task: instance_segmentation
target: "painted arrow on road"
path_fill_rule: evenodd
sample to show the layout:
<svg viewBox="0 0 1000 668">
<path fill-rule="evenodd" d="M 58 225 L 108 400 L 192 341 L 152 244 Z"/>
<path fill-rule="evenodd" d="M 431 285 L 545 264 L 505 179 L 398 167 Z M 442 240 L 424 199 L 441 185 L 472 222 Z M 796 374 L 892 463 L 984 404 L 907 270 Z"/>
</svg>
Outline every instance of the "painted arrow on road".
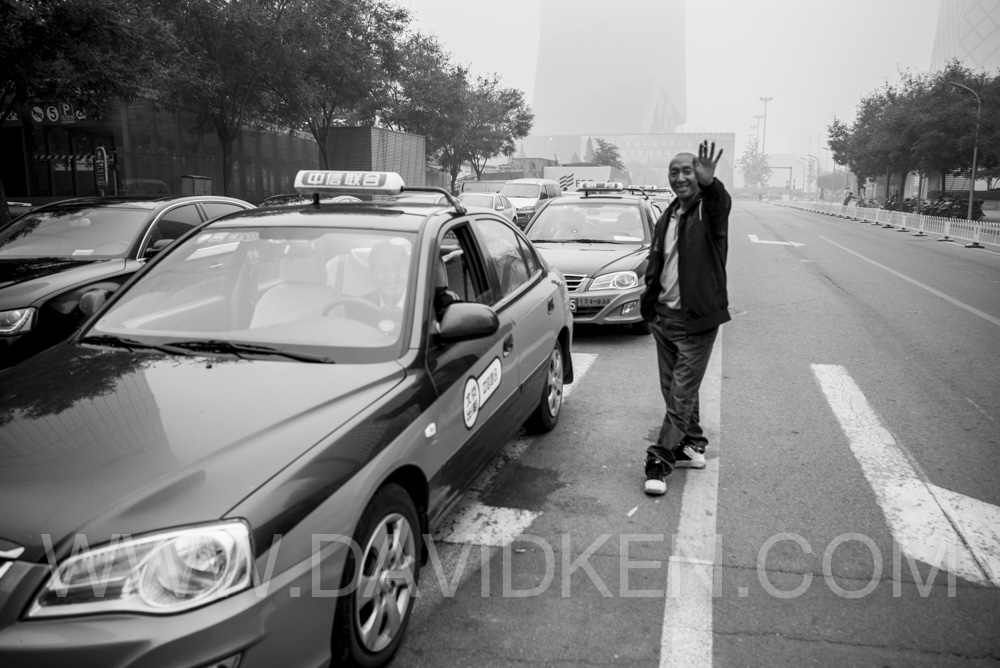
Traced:
<svg viewBox="0 0 1000 668">
<path fill-rule="evenodd" d="M 795 247 L 804 246 L 805 244 L 796 242 L 784 241 L 761 240 L 756 236 L 758 235 L 748 234 L 750 241 L 754 243 L 768 244 L 781 245 L 787 245 Z"/>
</svg>

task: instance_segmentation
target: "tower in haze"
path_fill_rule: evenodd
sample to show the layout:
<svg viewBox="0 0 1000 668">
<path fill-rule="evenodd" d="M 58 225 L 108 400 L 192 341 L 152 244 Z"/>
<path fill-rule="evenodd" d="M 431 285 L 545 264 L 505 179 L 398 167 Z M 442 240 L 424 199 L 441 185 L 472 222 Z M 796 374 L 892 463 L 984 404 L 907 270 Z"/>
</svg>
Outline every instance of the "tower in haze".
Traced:
<svg viewBox="0 0 1000 668">
<path fill-rule="evenodd" d="M 930 70 L 934 72 L 942 70 L 950 59 L 957 59 L 969 69 L 993 71 L 1000 67 L 1000 4 L 995 0 L 942 0 L 932 53 Z"/>
<path fill-rule="evenodd" d="M 540 41 L 533 102 L 535 121 L 531 136 L 524 140 L 526 155 L 551 158 L 557 153 L 563 162 L 579 151 L 579 138 L 588 136 L 670 134 L 686 119 L 685 90 L 686 82 L 684 0 L 631 0 L 627 3 L 611 3 L 594 0 L 545 0 L 540 7 Z"/>
</svg>

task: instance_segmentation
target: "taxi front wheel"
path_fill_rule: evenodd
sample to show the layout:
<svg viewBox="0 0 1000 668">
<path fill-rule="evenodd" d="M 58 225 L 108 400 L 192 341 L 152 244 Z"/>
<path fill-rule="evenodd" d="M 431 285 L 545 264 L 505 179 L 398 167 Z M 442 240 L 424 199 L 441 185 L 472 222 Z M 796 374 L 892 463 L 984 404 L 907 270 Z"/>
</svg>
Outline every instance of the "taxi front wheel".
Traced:
<svg viewBox="0 0 1000 668">
<path fill-rule="evenodd" d="M 417 514 L 412 501 L 406 491 L 398 485 L 389 483 L 379 490 L 363 514 L 354 538 L 355 543 L 347 558 L 341 587 L 346 592 L 338 597 L 334 638 L 334 663 L 362 668 L 373 668 L 385 665 L 396 652 L 405 633 L 415 601 L 421 547 Z"/>
<path fill-rule="evenodd" d="M 544 433 L 550 431 L 556 426 L 562 408 L 564 385 L 563 387 L 564 370 L 562 345 L 558 340 L 549 358 L 544 385 L 538 406 L 529 418 L 525 426 L 530 433 Z"/>
</svg>

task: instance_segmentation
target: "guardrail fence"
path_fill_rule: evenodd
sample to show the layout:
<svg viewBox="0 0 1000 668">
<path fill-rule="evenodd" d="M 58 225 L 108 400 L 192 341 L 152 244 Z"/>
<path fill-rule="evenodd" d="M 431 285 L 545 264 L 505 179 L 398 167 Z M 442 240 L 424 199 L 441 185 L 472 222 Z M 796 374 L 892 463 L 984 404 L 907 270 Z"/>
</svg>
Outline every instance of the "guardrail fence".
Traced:
<svg viewBox="0 0 1000 668">
<path fill-rule="evenodd" d="M 951 218 L 944 218 L 904 212 L 823 202 L 790 202 L 782 201 L 775 204 L 829 215 L 888 228 L 895 228 L 897 232 L 908 232 L 915 236 L 938 236 L 938 241 L 966 241 L 969 248 L 984 248 L 983 244 L 1000 245 L 1000 223 Z"/>
</svg>

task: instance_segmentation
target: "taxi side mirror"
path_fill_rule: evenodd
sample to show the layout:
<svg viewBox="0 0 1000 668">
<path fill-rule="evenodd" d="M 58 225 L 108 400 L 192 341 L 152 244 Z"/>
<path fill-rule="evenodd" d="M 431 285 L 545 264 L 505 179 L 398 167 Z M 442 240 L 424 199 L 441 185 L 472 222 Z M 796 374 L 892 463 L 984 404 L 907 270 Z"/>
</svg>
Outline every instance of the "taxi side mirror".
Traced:
<svg viewBox="0 0 1000 668">
<path fill-rule="evenodd" d="M 438 336 L 443 343 L 448 343 L 491 336 L 499 330 L 499 320 L 495 312 L 487 306 L 475 303 L 453 303 L 445 310 L 441 320 Z"/>
<path fill-rule="evenodd" d="M 102 289 L 94 289 L 83 294 L 80 299 L 79 306 L 80 311 L 88 317 L 97 311 L 106 301 L 109 295 L 109 291 Z"/>
<path fill-rule="evenodd" d="M 144 254 L 144 257 L 148 258 L 157 254 L 172 244 L 176 239 L 159 239 L 147 248 Z"/>
</svg>

